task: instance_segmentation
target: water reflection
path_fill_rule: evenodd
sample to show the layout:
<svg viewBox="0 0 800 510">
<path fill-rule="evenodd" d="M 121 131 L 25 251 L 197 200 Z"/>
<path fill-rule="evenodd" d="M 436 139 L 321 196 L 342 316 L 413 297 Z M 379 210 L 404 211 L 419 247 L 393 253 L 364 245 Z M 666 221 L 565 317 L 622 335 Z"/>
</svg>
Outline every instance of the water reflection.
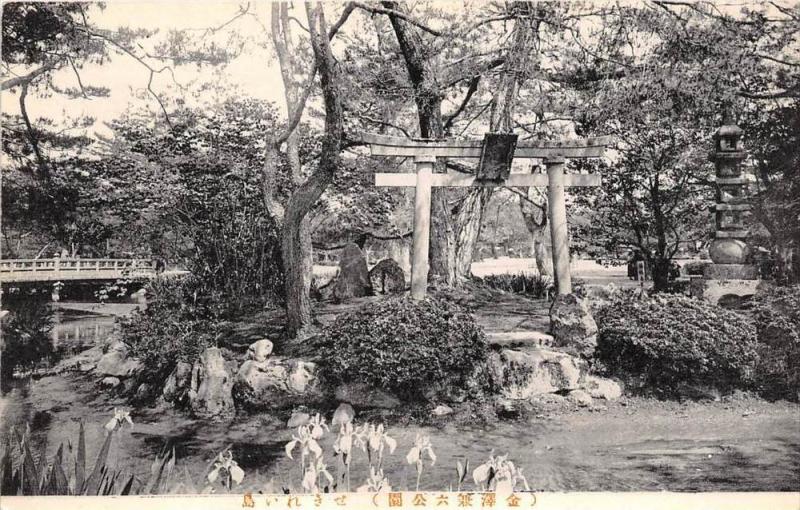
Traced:
<svg viewBox="0 0 800 510">
<path fill-rule="evenodd" d="M 102 341 L 114 332 L 115 320 L 113 316 L 78 313 L 67 310 L 56 310 L 53 314 L 54 326 L 50 334 L 53 350 L 64 354 L 77 352 L 83 348 L 93 345 L 97 341 Z"/>
</svg>

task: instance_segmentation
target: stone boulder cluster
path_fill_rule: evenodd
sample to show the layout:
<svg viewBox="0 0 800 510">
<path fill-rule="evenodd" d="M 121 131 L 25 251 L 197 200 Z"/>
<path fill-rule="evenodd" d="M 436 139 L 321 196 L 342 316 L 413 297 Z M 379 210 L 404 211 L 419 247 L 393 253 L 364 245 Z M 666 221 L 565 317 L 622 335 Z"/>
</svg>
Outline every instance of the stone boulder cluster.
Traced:
<svg viewBox="0 0 800 510">
<path fill-rule="evenodd" d="M 397 294 L 406 291 L 406 278 L 405 273 L 398 263 L 392 259 L 384 259 L 377 263 L 372 269 L 368 269 L 367 259 L 360 248 L 354 243 L 349 243 L 344 248 L 340 256 L 339 271 L 335 280 L 324 288 L 323 296 L 332 298 L 337 301 L 379 294 Z"/>
<path fill-rule="evenodd" d="M 622 388 L 618 382 L 590 374 L 588 362 L 596 349 L 598 328 L 593 318 L 587 302 L 573 294 L 557 296 L 550 312 L 551 334 L 536 333 L 534 343 L 513 349 L 504 347 L 490 355 L 490 366 L 494 379 L 500 383 L 502 398 L 511 403 L 535 400 L 550 394 L 564 395 L 570 401 L 580 406 L 591 406 L 594 399 L 615 400 L 622 396 Z"/>
<path fill-rule="evenodd" d="M 285 408 L 300 404 L 311 404 L 321 401 L 323 397 L 317 376 L 317 368 L 315 362 L 271 356 L 273 348 L 272 342 L 265 339 L 257 342 L 250 346 L 246 359 L 237 372 L 233 386 L 233 399 L 241 406 L 251 410 L 265 410 Z"/>
<path fill-rule="evenodd" d="M 128 346 L 120 341 L 114 341 L 109 344 L 98 346 L 89 351 L 82 353 L 84 358 L 73 359 L 76 368 L 82 372 L 92 372 L 101 379 L 100 384 L 105 388 L 111 389 L 121 387 L 129 391 L 138 390 L 136 377 L 142 369 L 142 365 L 140 361 L 130 356 Z M 142 392 L 148 389 L 143 387 Z"/>
<path fill-rule="evenodd" d="M 233 415 L 237 408 L 260 411 L 282 409 L 301 404 L 312 404 L 321 401 L 322 393 L 316 373 L 316 365 L 308 361 L 272 356 L 273 346 L 271 341 L 263 339 L 254 343 L 249 347 L 244 361 L 240 366 L 234 361 L 225 360 L 219 348 L 213 347 L 206 349 L 194 364 L 179 363 L 169 377 L 162 391 L 162 396 L 165 401 L 187 406 L 194 416 L 208 418 L 223 418 Z"/>
<path fill-rule="evenodd" d="M 178 362 L 162 388 L 156 388 L 136 377 L 143 368 L 141 362 L 130 357 L 127 345 L 118 341 L 101 348 L 95 348 L 73 359 L 71 369 L 95 373 L 104 388 L 118 388 L 142 398 L 160 396 L 163 401 L 188 409 L 194 416 L 211 419 L 232 417 L 238 409 L 263 412 L 295 409 L 334 401 L 358 409 L 368 408 L 390 410 L 401 407 L 401 400 L 389 392 L 361 383 L 353 382 L 333 387 L 323 387 L 316 362 L 273 355 L 273 342 L 262 338 L 250 345 L 242 361 L 233 360 L 218 347 L 208 347 L 192 362 Z M 515 408 L 527 402 L 535 402 L 552 395 L 582 407 L 593 406 L 594 399 L 609 401 L 621 398 L 622 388 L 618 382 L 591 375 L 588 362 L 597 344 L 597 328 L 586 302 L 575 295 L 558 296 L 551 310 L 551 333 L 531 332 L 524 338 L 505 334 L 487 336 L 493 347 L 489 355 L 488 369 L 491 377 L 500 387 L 498 402 L 501 407 Z M 467 398 L 466 388 L 432 388 L 424 394 L 433 407 L 433 416 L 446 416 Z"/>
<path fill-rule="evenodd" d="M 312 405 L 324 401 L 323 392 L 317 376 L 317 364 L 306 360 L 273 356 L 273 343 L 264 338 L 250 345 L 242 363 L 226 358 L 221 348 L 208 347 L 192 363 L 179 361 L 160 389 L 147 382 L 142 382 L 138 376 L 143 368 L 140 360 L 130 357 L 128 348 L 123 342 L 115 341 L 105 346 L 98 346 L 75 357 L 58 367 L 58 371 L 72 370 L 97 375 L 101 387 L 110 390 L 120 390 L 143 399 L 160 396 L 163 401 L 189 410 L 196 417 L 213 419 L 232 417 L 238 409 L 261 411 L 285 409 L 300 405 Z"/>
<path fill-rule="evenodd" d="M 507 402 L 531 402 L 549 394 L 565 395 L 569 400 L 580 406 L 589 406 L 593 404 L 593 399 L 612 401 L 622 397 L 622 387 L 615 381 L 590 374 L 585 360 L 567 353 L 543 348 L 530 349 L 504 349 L 490 354 L 490 368 L 496 381 L 501 385 L 501 399 Z"/>
</svg>

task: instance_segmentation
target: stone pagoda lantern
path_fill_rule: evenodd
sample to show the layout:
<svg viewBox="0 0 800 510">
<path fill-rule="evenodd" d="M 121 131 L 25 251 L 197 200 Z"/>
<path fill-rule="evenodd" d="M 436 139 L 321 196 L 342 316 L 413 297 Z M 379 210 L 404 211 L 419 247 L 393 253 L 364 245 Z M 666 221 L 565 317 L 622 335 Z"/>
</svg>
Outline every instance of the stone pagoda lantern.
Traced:
<svg viewBox="0 0 800 510">
<path fill-rule="evenodd" d="M 715 217 L 715 230 L 709 251 L 709 255 L 713 263 L 705 267 L 703 279 L 693 283 L 692 294 L 716 304 L 734 304 L 753 295 L 759 283 L 757 268 L 750 263 L 751 247 L 747 244 L 748 230 L 745 222 L 751 213 L 747 187 L 748 180 L 742 173 L 741 163 L 747 156 L 742 145 L 743 130 L 736 125 L 729 109 L 724 113 L 723 124 L 714 135 L 714 149 L 709 159 L 716 164 L 716 201 L 711 207 Z"/>
</svg>

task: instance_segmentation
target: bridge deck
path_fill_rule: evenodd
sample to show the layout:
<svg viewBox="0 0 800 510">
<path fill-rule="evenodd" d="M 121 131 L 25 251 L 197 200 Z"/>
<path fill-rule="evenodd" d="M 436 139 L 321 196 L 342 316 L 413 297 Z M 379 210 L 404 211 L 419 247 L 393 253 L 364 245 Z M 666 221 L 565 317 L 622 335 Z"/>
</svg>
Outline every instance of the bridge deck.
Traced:
<svg viewBox="0 0 800 510">
<path fill-rule="evenodd" d="M 0 260 L 0 282 L 11 283 L 107 280 L 130 279 L 147 279 L 156 276 L 155 265 L 153 261 L 142 259 L 80 259 L 54 258 L 52 259 L 12 259 Z"/>
</svg>

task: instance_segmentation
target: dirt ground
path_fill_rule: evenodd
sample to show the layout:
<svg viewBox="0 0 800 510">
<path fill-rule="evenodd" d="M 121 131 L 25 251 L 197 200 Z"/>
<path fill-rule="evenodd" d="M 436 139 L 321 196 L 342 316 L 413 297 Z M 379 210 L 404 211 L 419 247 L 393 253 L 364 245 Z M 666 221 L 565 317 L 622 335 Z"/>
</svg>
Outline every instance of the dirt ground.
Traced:
<svg viewBox="0 0 800 510">
<path fill-rule="evenodd" d="M 642 398 L 625 398 L 608 404 L 598 400 L 593 408 L 579 408 L 544 398 L 539 413 L 524 419 L 479 426 L 456 424 L 448 416 L 429 426 L 390 424 L 388 432 L 398 443 L 397 451 L 385 459 L 384 468 L 394 488 L 414 490 L 415 473 L 403 460 L 418 432 L 429 436 L 438 459 L 435 466 L 425 468 L 421 490 L 442 490 L 454 485 L 455 462 L 469 460 L 472 470 L 492 454 L 507 455 L 523 469 L 531 489 L 539 491 L 800 491 L 800 405 L 784 402 L 771 403 L 741 395 L 714 402 L 668 402 Z M 285 457 L 284 448 L 293 431 L 288 429 L 283 418 L 266 414 L 241 415 L 230 423 L 191 419 L 183 412 L 165 407 L 131 409 L 135 426 L 120 433 L 112 452 L 123 464 L 146 473 L 154 456 L 165 447 L 176 447 L 179 468 L 187 467 L 193 479 L 200 480 L 215 454 L 230 446 L 236 460 L 247 473 L 241 490 L 263 490 L 271 478 L 279 485 L 296 482 L 297 463 Z M 115 407 L 127 404 L 96 390 L 92 382 L 73 373 L 36 379 L 0 398 L 3 434 L 10 424 L 31 423 L 37 445 L 46 437 L 51 449 L 76 437 L 78 418 L 86 421 L 88 456 L 94 458 L 105 434 L 103 427 Z M 353 457 L 353 480 L 361 484 L 367 471 L 365 455 L 358 453 Z M 333 469 L 338 459 L 331 454 L 335 431 L 321 438 L 327 464 Z M 477 490 L 470 480 L 463 490 Z M 356 421 L 365 422 L 364 414 L 357 414 Z"/>
</svg>

